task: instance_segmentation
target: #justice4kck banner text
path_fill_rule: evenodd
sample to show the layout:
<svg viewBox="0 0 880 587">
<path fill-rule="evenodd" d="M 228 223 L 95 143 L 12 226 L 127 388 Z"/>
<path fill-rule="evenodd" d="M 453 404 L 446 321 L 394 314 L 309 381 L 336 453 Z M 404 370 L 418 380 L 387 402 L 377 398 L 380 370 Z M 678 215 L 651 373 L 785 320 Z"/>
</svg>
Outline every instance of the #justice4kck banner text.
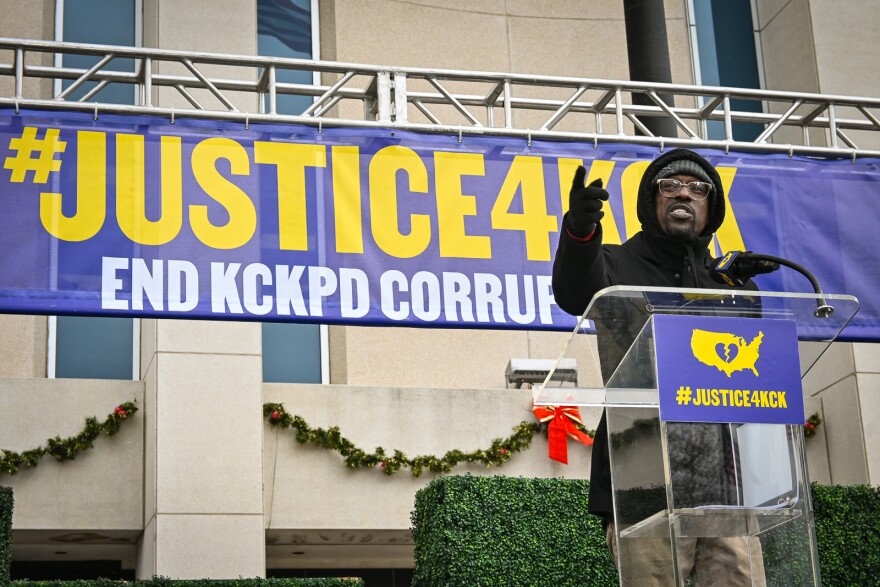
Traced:
<svg viewBox="0 0 880 587">
<path fill-rule="evenodd" d="M 635 212 L 636 187 L 647 164 L 660 153 L 657 148 L 639 145 L 533 141 L 512 138 L 422 134 L 385 129 L 316 128 L 291 125 L 249 124 L 101 114 L 0 110 L 0 313 L 113 315 L 452 327 L 570 329 L 576 322 L 554 304 L 550 275 L 553 256 L 574 170 L 581 163 L 588 168 L 588 182 L 601 177 L 611 194 L 603 222 L 605 242 L 620 242 L 640 229 Z M 880 162 L 872 159 L 836 160 L 699 150 L 719 170 L 728 200 L 728 214 L 712 245 L 714 254 L 746 249 L 787 258 L 813 270 L 826 292 L 855 295 L 863 309 L 843 334 L 849 340 L 880 340 L 880 271 L 875 234 L 880 223 Z M 810 292 L 807 279 L 789 270 L 757 278 L 762 290 Z"/>
</svg>

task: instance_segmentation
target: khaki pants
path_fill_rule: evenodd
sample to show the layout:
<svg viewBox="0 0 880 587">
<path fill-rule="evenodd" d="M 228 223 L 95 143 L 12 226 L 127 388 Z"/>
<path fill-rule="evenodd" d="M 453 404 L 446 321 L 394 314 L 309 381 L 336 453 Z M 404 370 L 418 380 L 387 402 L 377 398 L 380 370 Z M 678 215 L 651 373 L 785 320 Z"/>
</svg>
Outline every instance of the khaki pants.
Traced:
<svg viewBox="0 0 880 587">
<path fill-rule="evenodd" d="M 766 583 L 763 569 L 761 547 L 758 538 L 714 538 L 680 539 L 676 542 L 678 563 L 682 583 L 689 577 L 693 578 L 694 587 L 765 587 Z M 619 569 L 624 568 L 622 585 L 637 587 L 675 587 L 669 539 L 635 539 L 623 540 L 624 548 L 618 549 L 614 524 L 608 524 L 606 539 L 613 558 Z M 754 569 L 749 561 L 755 561 Z"/>
</svg>

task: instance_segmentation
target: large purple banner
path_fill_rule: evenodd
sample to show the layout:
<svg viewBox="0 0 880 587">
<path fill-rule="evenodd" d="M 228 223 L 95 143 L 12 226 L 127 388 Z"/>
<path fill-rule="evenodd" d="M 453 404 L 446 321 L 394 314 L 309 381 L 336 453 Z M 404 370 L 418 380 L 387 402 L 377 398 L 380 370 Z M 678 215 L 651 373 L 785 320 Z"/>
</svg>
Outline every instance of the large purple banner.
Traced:
<svg viewBox="0 0 880 587">
<path fill-rule="evenodd" d="M 554 305 L 550 269 L 571 179 L 578 164 L 587 165 L 591 179 L 602 177 L 611 194 L 604 224 L 606 242 L 620 242 L 639 230 L 634 200 L 640 176 L 659 149 L 635 145 L 532 141 L 509 138 L 420 134 L 384 129 L 333 129 L 118 115 L 0 110 L 0 313 L 114 315 L 387 325 L 540 329 L 570 329 L 576 321 Z M 729 200 L 728 216 L 712 245 L 714 253 L 746 249 L 787 258 L 814 270 L 825 292 L 857 295 L 863 309 L 843 335 L 850 340 L 880 340 L 880 265 L 875 238 L 880 219 L 880 169 L 877 160 L 831 160 L 700 150 L 719 169 Z M 783 270 L 757 279 L 763 290 L 810 292 L 809 283 L 797 273 Z"/>
</svg>

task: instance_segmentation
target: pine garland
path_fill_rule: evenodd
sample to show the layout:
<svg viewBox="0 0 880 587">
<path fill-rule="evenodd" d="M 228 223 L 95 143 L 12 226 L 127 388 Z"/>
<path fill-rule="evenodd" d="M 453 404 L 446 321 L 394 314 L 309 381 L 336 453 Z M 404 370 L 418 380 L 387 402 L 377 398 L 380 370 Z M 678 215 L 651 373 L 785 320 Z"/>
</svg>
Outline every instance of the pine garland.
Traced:
<svg viewBox="0 0 880 587">
<path fill-rule="evenodd" d="M 385 475 L 392 476 L 404 468 L 409 468 L 413 476 L 418 477 L 424 472 L 439 473 L 449 472 L 460 463 L 480 463 L 488 467 L 498 467 L 508 461 L 514 454 L 529 449 L 534 436 L 540 432 L 546 436 L 548 425 L 537 422 L 522 422 L 513 428 L 513 434 L 505 439 L 494 439 L 489 448 L 466 452 L 456 449 L 448 451 L 441 457 L 430 455 L 422 455 L 410 458 L 398 450 L 388 451 L 378 446 L 372 454 L 366 452 L 341 435 L 339 428 L 335 426 L 328 429 L 310 427 L 302 417 L 287 413 L 281 403 L 265 403 L 263 407 L 264 416 L 271 425 L 285 429 L 294 429 L 296 440 L 301 444 L 310 444 L 338 452 L 344 459 L 345 466 L 351 469 L 372 468 L 378 465 Z M 594 432 L 579 426 L 582 431 L 594 437 Z"/>
<path fill-rule="evenodd" d="M 22 466 L 32 469 L 36 467 L 44 456 L 49 455 L 61 462 L 75 459 L 77 455 L 93 447 L 93 442 L 102 434 L 113 437 L 119 430 L 122 422 L 137 412 L 138 408 L 134 402 L 126 402 L 116 407 L 113 413 L 109 414 L 102 423 L 97 418 L 93 417 L 86 418 L 83 430 L 77 435 L 63 439 L 58 436 L 46 440 L 46 446 L 42 446 L 19 453 L 14 451 L 0 448 L 0 472 L 11 476 L 16 474 Z"/>
<path fill-rule="evenodd" d="M 295 439 L 302 444 L 309 444 L 336 451 L 343 457 L 345 466 L 354 469 L 379 467 L 385 475 L 391 476 L 408 467 L 416 478 L 424 472 L 441 473 L 449 472 L 460 463 L 480 463 L 488 467 L 502 466 L 514 454 L 529 449 L 533 438 L 538 432 L 547 435 L 547 425 L 536 422 L 522 422 L 513 428 L 513 434 L 505 439 L 494 439 L 489 448 L 466 452 L 456 449 L 448 451 L 441 457 L 426 454 L 410 458 L 397 449 L 390 454 L 380 446 L 371 453 L 366 452 L 341 435 L 339 428 L 335 426 L 328 429 L 310 427 L 302 417 L 287 413 L 282 403 L 267 403 L 263 405 L 263 415 L 271 425 L 295 430 Z M 40 446 L 20 453 L 0 448 L 0 472 L 13 476 L 23 467 L 35 468 L 44 456 L 50 455 L 60 462 L 71 460 L 84 451 L 93 448 L 93 442 L 102 434 L 113 437 L 119 430 L 122 422 L 137 412 L 138 408 L 134 402 L 126 402 L 118 406 L 101 423 L 94 417 L 86 418 L 83 430 L 77 435 L 63 439 L 57 436 L 46 441 L 46 446 Z M 822 421 L 817 412 L 804 421 L 805 437 L 812 437 Z M 579 429 L 592 437 L 596 433 L 578 424 Z"/>
<path fill-rule="evenodd" d="M 804 435 L 808 438 L 814 436 L 816 433 L 816 429 L 822 422 L 822 421 L 818 413 L 815 413 L 805 420 L 804 429 Z"/>
</svg>

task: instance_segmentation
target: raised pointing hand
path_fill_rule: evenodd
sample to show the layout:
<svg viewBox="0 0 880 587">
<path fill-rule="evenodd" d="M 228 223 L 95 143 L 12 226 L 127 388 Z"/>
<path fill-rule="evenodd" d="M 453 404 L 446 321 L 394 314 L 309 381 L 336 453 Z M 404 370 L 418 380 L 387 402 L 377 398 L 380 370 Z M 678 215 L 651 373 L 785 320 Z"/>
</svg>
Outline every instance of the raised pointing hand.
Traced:
<svg viewBox="0 0 880 587">
<path fill-rule="evenodd" d="M 575 237 L 584 238 L 591 235 L 604 215 L 602 208 L 602 202 L 608 200 L 610 194 L 602 187 L 603 183 L 601 178 L 595 180 L 590 185 L 585 187 L 586 170 L 583 166 L 579 166 L 575 174 L 569 197 L 569 211 L 566 217 L 566 225 L 569 232 Z"/>
</svg>

